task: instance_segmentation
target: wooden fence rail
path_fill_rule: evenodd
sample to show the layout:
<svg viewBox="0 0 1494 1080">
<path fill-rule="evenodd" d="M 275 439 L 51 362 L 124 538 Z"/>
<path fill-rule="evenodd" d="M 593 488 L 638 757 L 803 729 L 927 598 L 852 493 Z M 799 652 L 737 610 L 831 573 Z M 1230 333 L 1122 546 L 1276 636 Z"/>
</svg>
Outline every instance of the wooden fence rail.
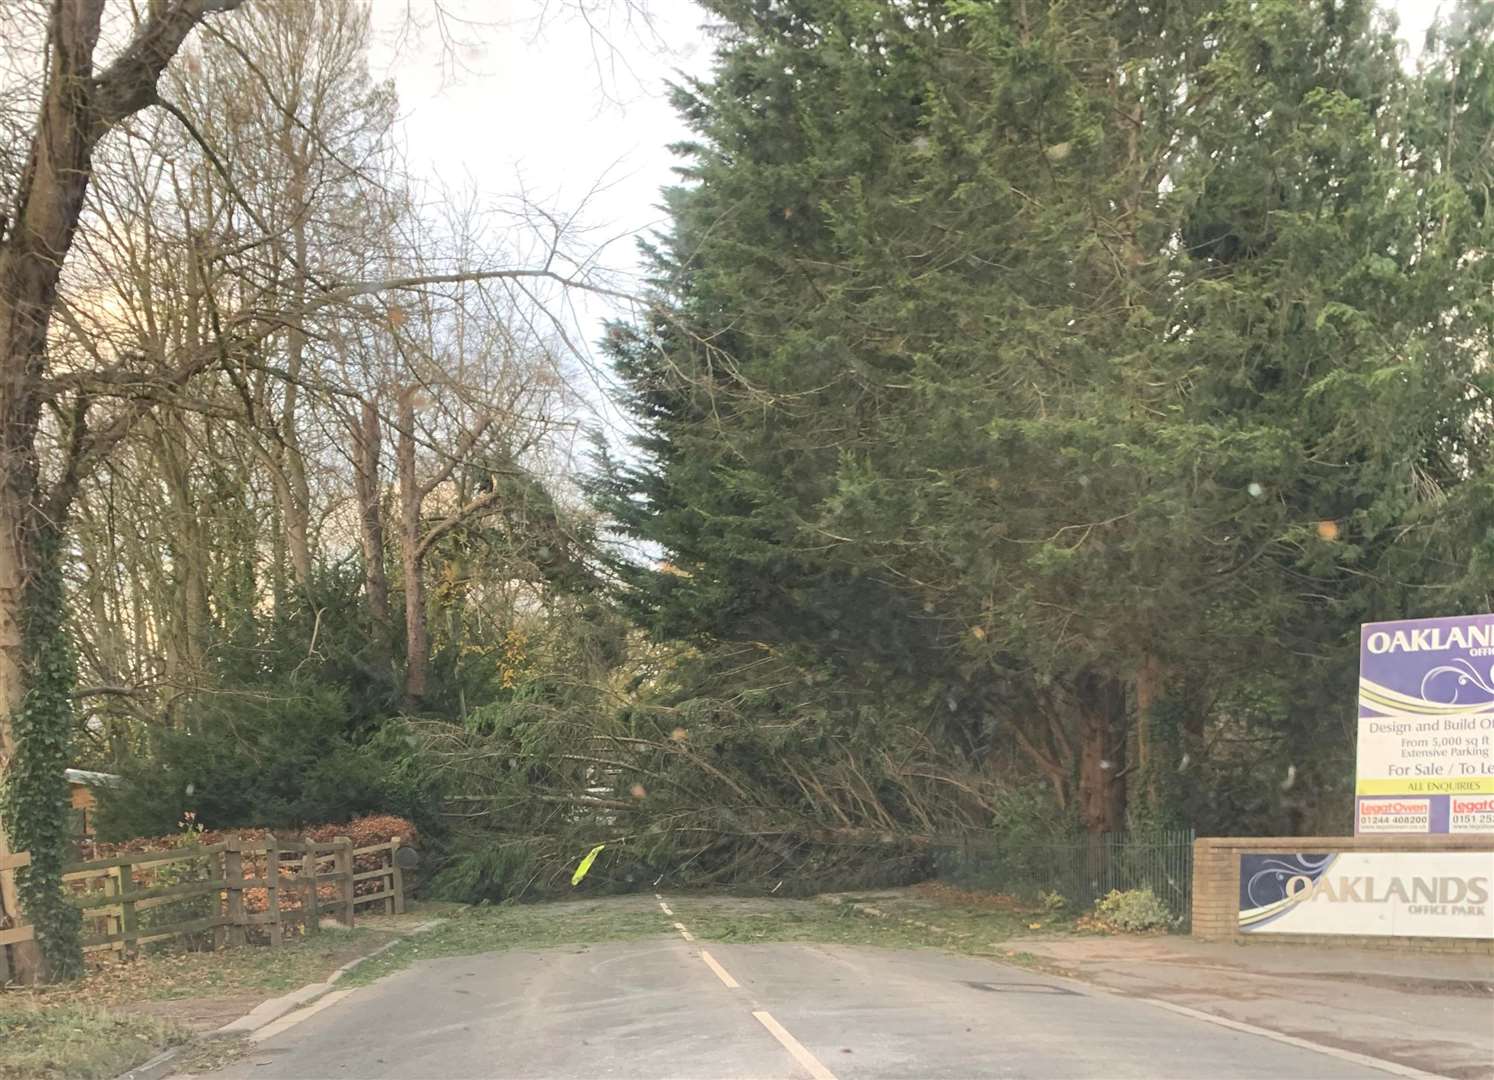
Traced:
<svg viewBox="0 0 1494 1080">
<path fill-rule="evenodd" d="M 12 957 L 13 947 L 33 949 L 34 930 L 21 922 L 14 877 L 15 870 L 28 866 L 30 862 L 30 852 L 8 853 L 0 846 L 0 986 L 11 981 L 13 968 Z M 34 963 L 28 963 L 13 965 L 28 970 L 35 967 Z"/>
<path fill-rule="evenodd" d="M 399 852 L 402 845 L 400 837 L 394 837 L 389 842 L 357 849 L 352 852 L 353 857 L 380 854 L 382 865 L 378 868 L 353 874 L 354 883 L 369 880 L 379 880 L 379 890 L 355 897 L 354 904 L 358 906 L 378 902 L 386 913 L 399 914 L 405 911 L 403 872 L 399 859 Z"/>
<path fill-rule="evenodd" d="M 212 946 L 241 945 L 261 936 L 272 946 L 282 945 L 288 934 L 318 934 L 324 914 L 351 928 L 357 908 L 376 903 L 387 913 L 404 912 L 404 885 L 400 854 L 401 838 L 355 850 L 346 836 L 324 843 L 272 836 L 253 843 L 231 834 L 220 843 L 133 853 L 67 865 L 63 878 L 68 901 L 80 909 L 85 923 L 84 952 L 108 950 L 123 956 L 134 955 L 142 944 L 176 937 L 211 934 Z M 10 947 L 33 941 L 33 930 L 18 914 L 0 910 L 0 983 L 11 979 Z M 28 853 L 0 855 L 0 874 L 8 875 L 30 863 Z"/>
</svg>

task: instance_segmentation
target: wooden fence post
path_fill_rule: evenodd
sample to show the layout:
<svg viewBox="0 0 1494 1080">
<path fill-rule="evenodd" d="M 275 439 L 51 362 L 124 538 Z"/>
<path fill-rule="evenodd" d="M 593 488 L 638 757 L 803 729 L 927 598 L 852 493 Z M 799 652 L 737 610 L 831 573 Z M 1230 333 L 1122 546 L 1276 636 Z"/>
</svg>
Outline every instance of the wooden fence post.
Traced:
<svg viewBox="0 0 1494 1080">
<path fill-rule="evenodd" d="M 241 840 L 239 834 L 235 833 L 226 837 L 223 860 L 226 894 L 227 944 L 240 947 L 246 943 L 246 923 L 243 902 L 243 865 Z"/>
<path fill-rule="evenodd" d="M 282 944 L 282 931 L 278 892 L 279 870 L 279 852 L 278 839 L 272 834 L 267 837 L 266 881 L 267 909 L 270 945 L 274 947 Z"/>
<path fill-rule="evenodd" d="M 318 859 L 315 849 L 315 845 L 302 836 L 302 844 L 301 877 L 304 883 L 305 897 L 303 904 L 303 935 L 308 937 L 320 932 L 319 903 L 317 888 Z"/>
<path fill-rule="evenodd" d="M 0 913 L 8 915 L 15 929 L 27 924 L 20 906 L 15 871 L 29 864 L 29 853 L 12 852 L 7 842 L 5 829 L 0 828 Z M 37 981 L 43 971 L 39 944 L 33 939 L 13 943 L 8 946 L 0 945 L 0 982 L 8 982 L 11 978 L 24 985 Z M 9 960 L 5 956 L 7 949 L 11 950 Z"/>
<path fill-rule="evenodd" d="M 213 929 L 214 951 L 220 951 L 227 946 L 227 928 L 224 921 L 226 892 L 216 892 L 211 894 L 213 914 L 220 921 Z M 211 861 L 219 862 L 217 877 L 226 881 L 227 854 L 226 849 Z M 213 868 L 209 865 L 209 875 L 213 874 Z"/>
<path fill-rule="evenodd" d="M 130 936 L 138 934 L 138 918 L 132 894 L 136 891 L 134 886 L 132 865 L 128 862 L 123 862 L 117 867 L 118 879 L 118 893 L 121 911 L 120 921 L 121 933 L 126 936 L 123 942 L 123 955 L 128 958 L 136 957 L 139 951 L 138 942 Z"/>
<path fill-rule="evenodd" d="M 345 927 L 353 928 L 355 919 L 354 863 L 352 853 L 352 840 L 348 837 L 340 836 L 333 839 L 337 846 L 335 864 L 340 888 L 341 904 L 340 920 Z"/>
<path fill-rule="evenodd" d="M 119 867 L 113 867 L 108 872 L 104 880 L 104 892 L 107 897 L 118 898 L 124 891 Z M 123 901 L 121 900 L 118 907 L 118 914 L 109 914 L 105 916 L 105 935 L 123 934 L 124 930 L 123 923 Z M 123 959 L 127 943 L 122 940 L 109 947 L 110 951 L 117 954 L 119 959 Z"/>
<path fill-rule="evenodd" d="M 390 849 L 390 863 L 391 867 L 390 886 L 393 892 L 391 900 L 391 909 L 394 914 L 402 914 L 405 910 L 403 890 L 402 871 L 398 862 L 398 853 L 401 843 L 401 838 L 397 836 L 392 838 Z"/>
</svg>

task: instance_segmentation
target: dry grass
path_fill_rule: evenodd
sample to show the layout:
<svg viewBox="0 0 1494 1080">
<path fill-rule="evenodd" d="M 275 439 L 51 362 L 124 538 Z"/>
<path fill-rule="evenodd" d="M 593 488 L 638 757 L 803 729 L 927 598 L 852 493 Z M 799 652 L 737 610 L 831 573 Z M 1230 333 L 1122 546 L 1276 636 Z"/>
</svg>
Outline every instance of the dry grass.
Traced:
<svg viewBox="0 0 1494 1080">
<path fill-rule="evenodd" d="M 255 946 L 236 947 L 217 952 L 158 951 L 125 963 L 111 963 L 94 969 L 77 982 L 9 993 L 13 997 L 26 997 L 42 1008 L 66 1005 L 121 1007 L 132 1003 L 203 997 L 273 996 L 325 978 L 333 969 L 391 939 L 390 932 L 360 928 L 353 930 L 329 929 L 313 937 L 274 948 Z"/>
<path fill-rule="evenodd" d="M 149 1059 L 163 1048 L 186 1041 L 191 1033 L 183 1027 L 161 1019 L 129 1016 L 86 1005 L 40 1005 L 32 995 L 7 994 L 0 997 L 0 1080 L 99 1080 L 111 1078 Z"/>
</svg>

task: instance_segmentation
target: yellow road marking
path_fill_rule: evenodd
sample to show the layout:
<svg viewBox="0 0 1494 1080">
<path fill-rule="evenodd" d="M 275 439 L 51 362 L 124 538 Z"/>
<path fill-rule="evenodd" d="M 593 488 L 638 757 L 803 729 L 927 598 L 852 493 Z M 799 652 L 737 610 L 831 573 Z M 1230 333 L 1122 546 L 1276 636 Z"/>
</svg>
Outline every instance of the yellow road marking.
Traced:
<svg viewBox="0 0 1494 1080">
<path fill-rule="evenodd" d="M 707 950 L 701 950 L 700 956 L 706 964 L 728 988 L 738 988 L 739 984 L 715 959 Z"/>
<path fill-rule="evenodd" d="M 765 1027 L 810 1075 L 815 1080 L 836 1080 L 835 1076 L 806 1048 L 775 1019 L 767 1011 L 754 1011 L 752 1015 Z"/>
</svg>

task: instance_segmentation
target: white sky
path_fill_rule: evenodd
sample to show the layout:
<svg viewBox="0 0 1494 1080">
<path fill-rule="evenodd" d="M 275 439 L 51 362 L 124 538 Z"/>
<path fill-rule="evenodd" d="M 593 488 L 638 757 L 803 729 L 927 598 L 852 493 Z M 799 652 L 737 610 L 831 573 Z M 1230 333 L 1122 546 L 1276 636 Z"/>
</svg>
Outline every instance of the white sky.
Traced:
<svg viewBox="0 0 1494 1080">
<path fill-rule="evenodd" d="M 382 42 L 373 59 L 374 75 L 396 79 L 411 167 L 440 186 L 476 193 L 494 204 L 523 190 L 543 205 L 570 212 L 592 192 L 581 215 L 595 230 L 593 240 L 616 235 L 605 261 L 618 269 L 636 269 L 632 237 L 660 224 L 658 190 L 673 180 L 670 170 L 676 163 L 666 146 L 687 134 L 665 99 L 665 84 L 679 69 L 702 76 L 709 72 L 711 45 L 700 30 L 707 16 L 689 0 L 631 0 L 647 7 L 648 26 L 621 0 L 440 0 L 444 9 L 472 22 L 447 21 L 447 31 L 461 44 L 443 49 L 439 32 L 430 22 L 433 0 L 372 0 Z M 1393 0 L 1403 35 L 1413 56 L 1442 0 Z M 580 3 L 593 8 L 594 30 L 576 13 Z M 590 312 L 593 339 L 601 310 Z M 411 18 L 425 28 L 410 34 Z M 441 64 L 442 54 L 458 62 Z"/>
</svg>

